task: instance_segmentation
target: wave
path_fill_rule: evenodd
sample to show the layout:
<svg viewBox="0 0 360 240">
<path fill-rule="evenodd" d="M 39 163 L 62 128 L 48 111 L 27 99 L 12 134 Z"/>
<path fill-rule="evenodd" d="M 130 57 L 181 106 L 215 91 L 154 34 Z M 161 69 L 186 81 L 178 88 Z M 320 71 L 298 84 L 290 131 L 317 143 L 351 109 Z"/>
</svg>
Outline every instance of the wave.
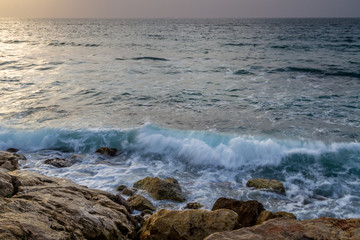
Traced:
<svg viewBox="0 0 360 240">
<path fill-rule="evenodd" d="M 90 44 L 82 43 L 66 42 L 52 42 L 47 45 L 49 46 L 56 46 L 56 47 L 61 46 L 65 46 L 82 47 L 98 47 L 102 45 L 98 44 Z"/>
<path fill-rule="evenodd" d="M 160 61 L 169 61 L 169 60 L 165 58 L 153 57 L 135 57 L 137 58 L 132 58 L 132 60 L 145 60 Z"/>
<path fill-rule="evenodd" d="M 279 72 L 296 72 L 305 73 L 316 74 L 326 76 L 338 76 L 347 77 L 360 78 L 360 73 L 356 72 L 336 71 L 329 71 L 320 69 L 312 68 L 291 67 L 286 67 L 284 68 L 279 68 L 271 70 L 270 73 Z"/>
</svg>

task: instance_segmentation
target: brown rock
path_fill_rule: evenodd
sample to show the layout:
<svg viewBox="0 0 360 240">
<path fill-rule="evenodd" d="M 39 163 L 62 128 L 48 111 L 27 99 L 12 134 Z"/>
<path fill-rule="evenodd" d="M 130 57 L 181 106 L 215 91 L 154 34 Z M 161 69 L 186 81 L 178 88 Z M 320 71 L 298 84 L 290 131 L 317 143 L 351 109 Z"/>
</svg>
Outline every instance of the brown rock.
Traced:
<svg viewBox="0 0 360 240">
<path fill-rule="evenodd" d="M 200 203 L 194 202 L 190 202 L 192 203 L 187 203 L 185 207 L 183 208 L 186 209 L 199 209 L 203 207 L 204 206 Z"/>
<path fill-rule="evenodd" d="M 58 168 L 70 167 L 72 165 L 71 162 L 65 159 L 55 158 L 51 159 L 48 159 L 44 161 L 44 165 L 45 164 L 51 165 Z"/>
<path fill-rule="evenodd" d="M 169 178 L 164 180 L 158 178 L 156 178 L 147 177 L 143 179 L 138 181 L 134 184 L 135 189 L 136 188 L 145 190 L 151 194 L 153 198 L 157 200 L 161 200 L 166 199 L 180 202 L 184 202 L 185 201 L 185 197 L 179 184 L 177 180 L 173 178 Z"/>
<path fill-rule="evenodd" d="M 347 220 L 328 218 L 322 218 L 311 220 L 298 221 L 293 219 L 285 218 L 280 218 L 276 219 L 270 220 L 260 225 L 257 225 L 253 227 L 213 234 L 204 240 L 222 240 L 226 239 L 247 240 L 276 240 L 280 239 L 285 240 L 304 240 L 308 239 L 319 240 L 337 240 L 341 239 L 354 240 L 360 239 L 360 219 L 347 219 Z"/>
<path fill-rule="evenodd" d="M 233 199 L 223 198 L 219 198 L 214 204 L 212 210 L 221 209 L 228 209 L 232 210 L 238 214 L 239 216 L 239 222 L 237 222 L 241 225 L 238 227 L 245 227 L 254 226 L 256 223 L 257 219 L 262 211 L 265 210 L 262 204 L 254 200 L 243 202 L 245 201 L 241 201 Z"/>
<path fill-rule="evenodd" d="M 20 154 L 13 153 L 2 151 L 0 151 L 0 168 L 3 168 L 10 171 L 17 170 L 19 167 L 18 161 L 21 160 L 26 160 L 25 156 L 24 156 Z"/>
<path fill-rule="evenodd" d="M 144 197 L 140 195 L 136 195 L 129 198 L 127 201 L 132 208 L 140 211 L 147 210 L 147 209 L 155 212 L 156 208 L 149 200 Z"/>
<path fill-rule="evenodd" d="M 110 156 L 115 156 L 117 152 L 117 149 L 115 148 L 102 147 L 98 149 L 97 148 L 96 153 L 97 153 Z"/>
<path fill-rule="evenodd" d="M 262 211 L 257 219 L 256 224 L 260 224 L 266 221 L 271 219 L 284 217 L 286 218 L 295 219 L 296 221 L 296 216 L 294 214 L 287 212 L 282 212 L 284 211 L 273 213 L 269 211 L 263 210 L 265 211 Z"/>
<path fill-rule="evenodd" d="M 133 188 L 126 188 L 124 189 L 123 189 L 121 193 L 124 195 L 129 196 L 133 196 L 137 191 L 137 189 Z"/>
<path fill-rule="evenodd" d="M 17 189 L 17 193 L 11 198 L 0 198 L 0 239 L 40 239 L 38 240 L 53 239 L 133 239 L 136 232 L 136 222 L 123 205 L 116 203 L 111 199 L 116 199 L 116 196 L 106 192 L 98 190 L 93 190 L 67 181 L 62 179 L 46 177 L 42 175 L 25 171 L 15 171 L 9 173 L 13 180 L 13 186 Z"/>
<path fill-rule="evenodd" d="M 285 194 L 285 189 L 283 185 L 280 181 L 276 180 L 265 179 L 259 178 L 255 178 L 257 179 L 252 179 L 247 182 L 246 185 L 248 187 L 252 187 L 256 189 L 262 189 L 269 190 L 283 194 Z"/>
<path fill-rule="evenodd" d="M 162 209 L 154 214 L 148 219 L 146 221 L 143 227 L 141 228 L 139 238 L 142 240 L 166 240 L 170 239 L 193 240 L 203 239 L 214 232 L 225 231 L 233 229 L 237 222 L 238 217 L 236 213 L 230 210 L 224 209 L 214 211 L 200 210 L 188 210 L 178 211 Z"/>
<path fill-rule="evenodd" d="M 116 190 L 118 191 L 122 191 L 126 188 L 128 187 L 125 185 L 121 185 L 119 186 L 118 186 Z"/>
<path fill-rule="evenodd" d="M 12 182 L 12 178 L 9 174 L 4 171 L 0 171 L 0 197 L 10 197 L 12 196 L 14 192 L 14 188 Z"/>
<path fill-rule="evenodd" d="M 275 218 L 279 218 L 283 217 L 293 219 L 297 220 L 295 219 L 297 219 L 295 215 L 292 213 L 281 211 L 279 212 L 275 212 L 274 214 Z"/>
</svg>

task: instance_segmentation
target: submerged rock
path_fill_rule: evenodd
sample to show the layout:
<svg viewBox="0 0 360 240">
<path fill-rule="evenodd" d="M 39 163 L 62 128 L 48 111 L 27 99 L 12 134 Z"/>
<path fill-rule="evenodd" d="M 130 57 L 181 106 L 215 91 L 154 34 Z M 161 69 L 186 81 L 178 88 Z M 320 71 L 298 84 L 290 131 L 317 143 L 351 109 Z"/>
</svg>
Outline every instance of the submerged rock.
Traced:
<svg viewBox="0 0 360 240">
<path fill-rule="evenodd" d="M 190 240 L 194 240 L 203 239 L 207 236 L 215 232 L 233 230 L 238 220 L 238 215 L 234 212 L 230 210 L 224 209 L 214 211 L 200 210 L 187 210 L 179 211 L 162 209 L 154 214 L 148 219 L 146 221 L 143 227 L 141 228 L 139 238 L 142 240 L 148 240 L 152 239 L 161 240 L 175 239 Z"/>
<path fill-rule="evenodd" d="M 257 219 L 262 211 L 265 210 L 263 206 L 260 202 L 254 200 L 243 202 L 245 201 L 241 201 L 233 199 L 223 198 L 219 198 L 214 204 L 212 210 L 223 209 L 228 209 L 232 210 L 238 214 L 239 216 L 239 227 L 245 227 L 254 226 L 256 223 Z"/>
<path fill-rule="evenodd" d="M 204 206 L 200 203 L 194 202 L 190 202 L 192 203 L 187 203 L 185 207 L 183 208 L 186 209 L 199 209 L 203 207 Z"/>
<path fill-rule="evenodd" d="M 248 228 L 243 228 L 239 230 L 215 233 L 206 238 L 205 240 L 221 240 L 226 239 L 249 240 L 260 240 L 258 239 L 275 240 L 281 239 L 283 240 L 305 239 L 323 240 L 321 239 L 332 240 L 344 239 L 351 240 L 355 240 L 360 239 L 360 219 L 347 219 L 347 220 L 328 218 L 322 218 L 311 220 L 298 221 L 293 219 L 285 218 L 280 218 L 276 219 L 270 220 L 260 225 Z"/>
<path fill-rule="evenodd" d="M 16 170 L 19 168 L 19 164 L 18 161 L 22 160 L 26 160 L 26 157 L 23 155 L 9 152 L 1 151 L 0 152 L 0 168 L 2 168 L 11 171 Z"/>
<path fill-rule="evenodd" d="M 136 195 L 127 199 L 127 201 L 132 208 L 136 210 L 142 211 L 147 210 L 155 211 L 156 209 L 156 208 L 149 200 L 144 197 L 140 195 Z"/>
<path fill-rule="evenodd" d="M 259 178 L 255 178 L 257 179 L 252 179 L 247 182 L 246 185 L 248 187 L 252 187 L 256 189 L 264 189 L 269 190 L 283 194 L 285 194 L 285 189 L 283 184 L 278 180 L 274 180 Z"/>
<path fill-rule="evenodd" d="M 44 165 L 45 164 L 51 165 L 58 168 L 70 167 L 72 165 L 71 162 L 65 159 L 55 158 L 51 159 L 48 159 L 44 161 Z"/>
<path fill-rule="evenodd" d="M 97 148 L 96 153 L 98 153 L 103 155 L 114 156 L 115 156 L 118 150 L 115 148 L 102 147 L 98 149 Z"/>
<path fill-rule="evenodd" d="M 151 194 L 153 198 L 157 199 L 158 200 L 162 200 L 166 199 L 175 201 L 179 202 L 183 202 L 185 201 L 185 197 L 179 184 L 177 180 L 173 178 L 168 178 L 164 180 L 158 178 L 156 178 L 147 177 L 143 179 L 136 182 L 133 187 L 136 188 L 145 190 Z"/>
<path fill-rule="evenodd" d="M 88 189 L 87 187 L 81 186 L 59 178 L 48 177 L 35 173 L 24 171 L 15 171 L 7 173 L 11 179 L 6 176 L 1 179 L 14 186 L 14 195 L 10 198 L 6 198 L 0 197 L 0 239 L 79 239 L 134 239 L 136 232 L 136 222 L 124 206 L 111 199 L 118 199 L 118 197 L 104 191 Z"/>
</svg>

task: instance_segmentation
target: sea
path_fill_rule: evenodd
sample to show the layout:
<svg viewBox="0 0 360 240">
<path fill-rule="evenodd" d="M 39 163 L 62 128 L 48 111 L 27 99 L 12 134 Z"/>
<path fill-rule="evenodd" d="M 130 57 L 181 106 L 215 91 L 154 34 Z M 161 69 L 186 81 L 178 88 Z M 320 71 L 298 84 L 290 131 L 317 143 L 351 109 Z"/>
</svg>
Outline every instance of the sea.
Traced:
<svg viewBox="0 0 360 240">
<path fill-rule="evenodd" d="M 122 184 L 132 187 L 135 182 L 145 177 L 176 178 L 188 200 L 183 204 L 164 200 L 156 201 L 142 191 L 158 208 L 183 209 L 187 202 L 199 202 L 208 210 L 219 197 L 226 197 L 241 200 L 259 200 L 267 210 L 292 212 L 300 219 L 311 219 L 321 217 L 360 218 L 360 19 L 71 19 L 4 19 L 0 23 L 0 150 L 16 148 L 28 158 L 20 163 L 22 169 L 67 179 L 82 185 L 115 193 L 118 186 Z M 246 182 L 253 178 L 279 179 L 285 186 L 286 195 L 246 188 Z M 69 159 L 75 155 L 78 160 L 71 167 L 58 168 L 42 163 L 47 159 L 55 157 Z M 119 149 L 116 157 L 107 157 L 94 152 L 101 146 Z"/>
</svg>

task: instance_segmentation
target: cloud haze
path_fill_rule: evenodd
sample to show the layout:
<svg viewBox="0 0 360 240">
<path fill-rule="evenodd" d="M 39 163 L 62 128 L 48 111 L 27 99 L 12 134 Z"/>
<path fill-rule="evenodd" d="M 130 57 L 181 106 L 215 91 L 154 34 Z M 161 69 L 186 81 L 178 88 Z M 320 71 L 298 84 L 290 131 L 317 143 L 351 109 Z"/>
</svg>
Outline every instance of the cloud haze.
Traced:
<svg viewBox="0 0 360 240">
<path fill-rule="evenodd" d="M 0 0 L 0 17 L 89 17 L 112 18 L 216 18 L 237 17 L 241 18 L 252 17 L 360 17 L 360 0 Z"/>
</svg>

